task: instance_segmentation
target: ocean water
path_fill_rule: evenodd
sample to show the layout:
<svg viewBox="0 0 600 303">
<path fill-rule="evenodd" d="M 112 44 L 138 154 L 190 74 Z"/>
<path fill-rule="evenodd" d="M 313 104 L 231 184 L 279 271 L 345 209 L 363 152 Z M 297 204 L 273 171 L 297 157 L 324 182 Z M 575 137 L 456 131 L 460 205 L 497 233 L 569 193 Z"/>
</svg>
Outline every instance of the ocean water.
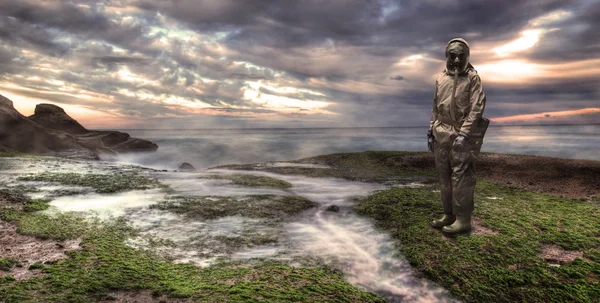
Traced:
<svg viewBox="0 0 600 303">
<path fill-rule="evenodd" d="M 368 150 L 395 150 L 426 151 L 425 128 L 348 128 L 344 129 L 257 129 L 233 130 L 126 130 L 133 137 L 148 139 L 160 145 L 159 152 L 126 156 L 120 161 L 95 161 L 52 159 L 41 161 L 29 158 L 0 158 L 0 182 L 12 186 L 25 185 L 41 189 L 31 197 L 52 197 L 51 207 L 47 212 L 74 211 L 104 218 L 120 216 L 141 230 L 140 236 L 126 240 L 131 247 L 150 248 L 149 240 L 166 239 L 170 245 L 152 247 L 177 263 L 189 263 L 204 267 L 211 266 L 221 261 L 261 258 L 280 260 L 303 266 L 305 261 L 315 259 L 341 270 L 348 282 L 363 289 L 377 293 L 392 302 L 422 303 L 457 302 L 445 289 L 421 276 L 395 248 L 399 244 L 387 233 L 376 228 L 371 221 L 352 212 L 356 199 L 393 186 L 420 187 L 420 183 L 394 184 L 366 183 L 333 178 L 312 178 L 307 176 L 285 175 L 256 171 L 203 170 L 208 167 L 230 163 L 249 163 L 290 160 L 336 152 L 356 152 Z M 598 152 L 600 124 L 562 126 L 492 127 L 486 136 L 483 151 L 540 155 L 568 158 L 600 160 Z M 316 203 L 315 207 L 283 221 L 252 218 L 240 215 L 211 219 L 193 218 L 150 207 L 171 195 L 224 196 L 240 199 L 257 194 L 302 196 Z M 57 172 L 100 173 L 131 172 L 156 179 L 169 186 L 174 192 L 169 194 L 160 189 L 136 190 L 110 194 L 96 193 L 90 188 L 81 188 L 46 182 L 19 180 L 20 176 L 46 171 Z M 280 189 L 240 186 L 225 180 L 207 178 L 211 175 L 239 173 L 273 177 L 289 182 L 293 187 Z M 251 239 L 255 235 L 273 238 L 275 242 L 247 247 L 229 246 L 222 236 Z M 173 171 L 184 161 L 193 164 L 198 170 L 190 172 Z M 152 168 L 167 168 L 169 171 L 157 171 L 126 164 L 133 163 Z M 326 210 L 332 203 L 341 209 L 335 213 Z M 55 197 L 55 193 L 67 189 L 74 193 Z M 279 166 L 298 165 L 281 162 Z"/>
<path fill-rule="evenodd" d="M 391 150 L 426 151 L 426 127 L 413 127 L 409 128 L 326 128 L 292 129 L 211 129 L 189 130 L 122 130 L 134 137 L 150 140 L 160 145 L 158 152 L 134 157 L 130 161 L 142 165 L 171 169 L 176 168 L 183 162 L 189 162 L 197 168 L 205 168 L 218 165 L 290 160 L 319 155 L 340 152 L 357 152 L 371 150 Z M 535 155 L 579 159 L 600 160 L 600 124 L 585 125 L 523 126 L 490 126 L 484 140 L 482 151 L 489 152 Z"/>
</svg>

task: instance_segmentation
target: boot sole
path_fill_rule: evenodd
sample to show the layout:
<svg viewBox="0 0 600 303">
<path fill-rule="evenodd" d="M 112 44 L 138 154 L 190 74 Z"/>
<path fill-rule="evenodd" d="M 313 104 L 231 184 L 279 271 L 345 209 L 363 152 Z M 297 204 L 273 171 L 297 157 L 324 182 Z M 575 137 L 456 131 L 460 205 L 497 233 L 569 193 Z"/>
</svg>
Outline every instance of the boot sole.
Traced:
<svg viewBox="0 0 600 303">
<path fill-rule="evenodd" d="M 449 235 L 449 236 L 453 235 L 464 234 L 470 234 L 472 232 L 472 228 L 469 228 L 471 229 L 456 231 L 446 231 L 442 229 L 442 233 L 445 235 Z"/>
<path fill-rule="evenodd" d="M 446 226 L 452 225 L 455 222 L 452 222 L 446 225 L 438 225 L 440 226 L 430 223 L 430 226 L 437 229 L 441 229 Z"/>
</svg>

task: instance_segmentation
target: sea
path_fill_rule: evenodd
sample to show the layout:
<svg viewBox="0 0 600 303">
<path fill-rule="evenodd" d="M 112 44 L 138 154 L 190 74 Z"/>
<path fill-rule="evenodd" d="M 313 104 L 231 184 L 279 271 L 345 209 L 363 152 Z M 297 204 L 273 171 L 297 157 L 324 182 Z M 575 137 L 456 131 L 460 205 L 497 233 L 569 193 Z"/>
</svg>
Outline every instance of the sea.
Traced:
<svg viewBox="0 0 600 303">
<path fill-rule="evenodd" d="M 251 129 L 210 129 L 140 130 L 122 129 L 133 137 L 150 140 L 159 145 L 158 152 L 149 154 L 132 156 L 132 162 L 152 167 L 168 169 L 176 168 L 185 161 L 197 168 L 206 168 L 219 165 L 230 164 L 258 163 L 269 161 L 285 161 L 326 154 L 344 152 L 356 152 L 382 150 L 415 151 L 427 151 L 426 137 L 427 127 L 387 127 L 385 128 L 273 128 Z M 485 137 L 482 152 L 534 155 L 576 159 L 600 160 L 600 124 L 581 125 L 492 126 L 488 130 Z"/>
<path fill-rule="evenodd" d="M 177 263 L 188 263 L 204 267 L 231 260 L 245 262 L 264 259 L 278 260 L 296 266 L 306 266 L 306 260 L 315 260 L 341 270 L 348 282 L 362 289 L 374 292 L 390 302 L 421 303 L 458 302 L 446 289 L 422 276 L 397 251 L 398 242 L 386 232 L 376 228 L 370 219 L 353 212 L 357 199 L 391 187 L 422 187 L 423 183 L 390 184 L 368 183 L 335 178 L 315 178 L 299 175 L 281 175 L 264 171 L 245 171 L 241 173 L 277 178 L 290 183 L 292 187 L 284 189 L 243 186 L 213 176 L 240 172 L 206 168 L 229 163 L 254 163 L 291 160 L 331 153 L 382 150 L 426 151 L 426 127 L 406 128 L 316 128 L 294 129 L 213 129 L 191 130 L 122 130 L 134 137 L 151 140 L 159 145 L 158 152 L 126 155 L 116 161 L 98 161 L 20 158 L 0 158 L 0 183 L 12 186 L 34 186 L 37 190 L 32 198 L 51 198 L 49 213 L 72 211 L 102 218 L 121 217 L 140 230 L 140 235 L 126 240 L 127 245 L 144 249 L 149 248 Z M 580 159 L 600 160 L 600 125 L 556 125 L 552 126 L 494 126 L 489 129 L 483 144 L 483 152 L 523 154 Z M 252 195 L 287 195 L 304 197 L 316 203 L 315 207 L 285 220 L 246 217 L 240 214 L 213 219 L 191 218 L 177 213 L 150 207 L 170 197 L 184 195 L 207 197 L 213 200 L 220 196 L 243 200 Z M 93 192 L 89 188 L 45 182 L 24 181 L 20 177 L 43 172 L 113 174 L 116 170 L 151 177 L 169 186 L 173 192 L 166 192 L 160 188 L 127 191 L 108 194 Z M 254 233 L 276 240 L 272 243 L 243 246 L 231 246 L 222 237 L 251 239 Z M 196 166 L 196 171 L 178 171 L 178 167 L 184 161 Z M 168 245 L 155 247 L 159 239 L 170 240 Z M 306 164 L 279 162 L 280 166 L 301 166 Z M 338 212 L 326 211 L 331 204 L 340 207 Z M 67 190 L 74 194 L 56 195 Z M 481 200 L 498 198 L 482 196 Z"/>
</svg>

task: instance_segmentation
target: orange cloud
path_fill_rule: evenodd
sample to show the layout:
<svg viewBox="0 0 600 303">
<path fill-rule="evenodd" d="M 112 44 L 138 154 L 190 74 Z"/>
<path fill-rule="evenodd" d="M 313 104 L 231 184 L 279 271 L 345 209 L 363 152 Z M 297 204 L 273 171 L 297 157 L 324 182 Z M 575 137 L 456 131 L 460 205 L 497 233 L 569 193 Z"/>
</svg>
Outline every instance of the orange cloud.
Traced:
<svg viewBox="0 0 600 303">
<path fill-rule="evenodd" d="M 572 110 L 549 112 L 544 112 L 540 113 L 519 115 L 493 118 L 490 118 L 491 121 L 503 123 L 504 122 L 529 121 L 534 121 L 532 120 L 551 117 L 566 117 L 570 116 L 591 114 L 600 113 L 600 108 L 584 108 L 582 109 Z"/>
</svg>

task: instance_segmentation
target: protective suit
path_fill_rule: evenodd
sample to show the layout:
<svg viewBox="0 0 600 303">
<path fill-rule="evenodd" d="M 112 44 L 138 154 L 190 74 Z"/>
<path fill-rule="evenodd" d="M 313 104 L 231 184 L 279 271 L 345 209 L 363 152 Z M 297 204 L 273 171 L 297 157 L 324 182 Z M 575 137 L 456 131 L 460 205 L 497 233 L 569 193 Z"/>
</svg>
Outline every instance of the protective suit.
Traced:
<svg viewBox="0 0 600 303">
<path fill-rule="evenodd" d="M 430 151 L 434 152 L 437 173 L 439 177 L 441 189 L 441 197 L 444 213 L 443 217 L 430 223 L 436 228 L 440 228 L 447 233 L 455 233 L 471 231 L 471 217 L 474 207 L 473 195 L 476 182 L 473 147 L 474 141 L 470 140 L 478 121 L 482 116 L 485 107 L 486 99 L 479 76 L 469 61 L 469 45 L 464 39 L 456 38 L 449 41 L 446 48 L 446 69 L 436 78 L 432 112 L 428 135 Z"/>
</svg>

